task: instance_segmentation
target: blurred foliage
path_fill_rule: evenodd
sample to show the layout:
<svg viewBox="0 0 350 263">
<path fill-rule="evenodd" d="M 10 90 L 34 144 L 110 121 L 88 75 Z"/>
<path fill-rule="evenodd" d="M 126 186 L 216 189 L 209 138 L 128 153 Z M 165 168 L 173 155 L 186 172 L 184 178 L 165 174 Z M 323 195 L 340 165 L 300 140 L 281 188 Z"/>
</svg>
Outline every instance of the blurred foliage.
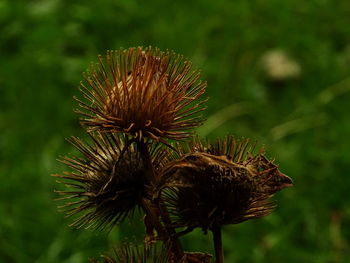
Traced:
<svg viewBox="0 0 350 263">
<path fill-rule="evenodd" d="M 0 200 L 0 262 L 74 263 L 87 262 L 87 258 L 96 257 L 127 236 L 142 237 L 142 224 L 136 218 L 132 227 L 128 222 L 109 234 L 68 228 L 69 219 L 57 211 L 53 191 L 57 186 L 50 174 L 60 172 L 66 169 L 55 161 L 56 157 L 72 152 L 72 147 L 63 140 L 71 135 L 82 136 L 83 132 L 72 109 L 76 106 L 72 99 L 81 78 L 81 74 L 96 57 L 107 50 L 140 45 L 171 49 L 191 59 L 208 82 L 209 107 L 206 113 L 209 121 L 198 130 L 202 136 L 212 137 L 229 134 L 254 138 L 265 145 L 270 155 L 276 157 L 281 169 L 295 180 L 295 187 L 284 191 L 276 196 L 279 205 L 276 211 L 268 217 L 223 229 L 226 262 L 335 262 L 350 262 L 350 177 L 348 171 L 350 160 L 350 123 L 349 119 L 350 79 L 350 2 L 346 0 L 333 1 L 327 0 L 271 0 L 235 1 L 215 0 L 174 1 L 108 0 L 95 1 L 87 0 L 0 0 Z M 261 60 L 269 51 L 281 51 L 299 67 L 299 74 L 276 80 L 270 76 Z M 198 231 L 183 238 L 184 246 L 189 250 L 212 251 L 211 237 L 203 235 Z"/>
</svg>

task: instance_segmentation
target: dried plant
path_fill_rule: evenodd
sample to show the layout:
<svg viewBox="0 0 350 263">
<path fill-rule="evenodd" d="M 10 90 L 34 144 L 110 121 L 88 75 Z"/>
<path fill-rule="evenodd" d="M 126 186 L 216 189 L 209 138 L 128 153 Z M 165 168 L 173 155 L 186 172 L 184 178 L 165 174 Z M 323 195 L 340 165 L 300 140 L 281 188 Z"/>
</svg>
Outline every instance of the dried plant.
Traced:
<svg viewBox="0 0 350 263">
<path fill-rule="evenodd" d="M 223 225 L 240 223 L 249 219 L 259 218 L 267 215 L 273 210 L 274 204 L 269 200 L 273 193 L 292 185 L 291 179 L 279 172 L 278 168 L 262 154 L 262 150 L 257 154 L 252 153 L 254 146 L 250 144 L 248 140 L 235 140 L 233 136 L 228 136 L 213 143 L 201 143 L 198 139 L 189 144 L 177 146 L 181 157 L 169 163 L 164 170 L 158 187 L 169 211 L 173 216 L 172 220 L 175 227 L 186 227 L 185 234 L 197 227 L 201 228 L 205 233 L 209 230 L 213 232 L 214 240 L 221 237 L 220 229 Z M 217 240 L 219 247 L 217 253 L 221 253 L 221 240 Z"/>
<path fill-rule="evenodd" d="M 70 216 L 74 217 L 72 225 L 76 227 L 111 229 L 128 217 L 132 217 L 136 208 L 144 213 L 145 237 L 144 246 L 125 245 L 115 250 L 115 256 L 102 256 L 104 263 L 158 263 L 162 262 L 177 263 L 211 263 L 212 256 L 206 253 L 184 251 L 179 240 L 179 236 L 190 233 L 194 228 L 201 228 L 203 232 L 212 231 L 215 250 L 215 262 L 220 263 L 224 262 L 221 229 L 224 225 L 237 224 L 250 219 L 260 218 L 271 213 L 275 205 L 271 198 L 273 194 L 293 184 L 292 179 L 280 172 L 277 165 L 266 157 L 264 150 L 255 150 L 256 143 L 252 143 L 247 139 L 236 140 L 232 135 L 211 142 L 202 142 L 196 137 L 190 141 L 184 141 L 194 134 L 193 128 L 199 126 L 203 120 L 200 112 L 204 110 L 203 101 L 200 97 L 204 94 L 206 83 L 199 80 L 199 72 L 191 69 L 191 63 L 172 52 L 163 52 L 156 49 L 139 47 L 116 51 L 108 51 L 106 57 L 99 56 L 99 62 L 92 65 L 81 84 L 82 98 L 78 99 L 80 108 L 77 112 L 82 116 L 81 123 L 86 130 L 92 143 L 86 143 L 80 139 L 73 137 L 68 141 L 82 153 L 81 157 L 64 157 L 60 161 L 70 167 L 71 171 L 66 172 L 62 175 L 53 175 L 68 188 L 58 191 L 65 203 L 61 207 Z M 159 250 L 154 248 L 159 240 L 165 247 Z"/>
<path fill-rule="evenodd" d="M 108 51 L 106 57 L 99 56 L 99 63 L 93 64 L 90 70 L 85 75 L 85 81 L 81 83 L 84 100 L 79 100 L 82 111 L 78 111 L 83 117 L 82 122 L 90 131 L 121 132 L 130 134 L 138 138 L 147 137 L 158 141 L 164 138 L 179 140 L 185 139 L 192 134 L 188 130 L 202 124 L 202 117 L 198 114 L 205 108 L 201 106 L 204 101 L 197 100 L 205 91 L 206 83 L 200 81 L 198 71 L 191 70 L 192 64 L 188 61 L 184 61 L 182 57 L 172 52 L 162 52 L 157 49 L 147 48 L 131 48 L 126 50 Z M 190 104 L 194 101 L 198 101 L 194 104 Z"/>
<path fill-rule="evenodd" d="M 91 133 L 89 137 L 93 140 L 93 145 L 87 145 L 80 139 L 73 137 L 68 141 L 84 155 L 84 158 L 74 158 L 65 157 L 60 161 L 73 169 L 74 171 L 55 176 L 62 179 L 60 182 L 68 186 L 68 190 L 60 191 L 56 191 L 65 197 L 60 198 L 69 201 L 64 205 L 60 207 L 67 211 L 68 216 L 78 214 L 82 214 L 72 222 L 72 226 L 90 228 L 88 227 L 101 228 L 112 227 L 133 214 L 135 208 L 141 207 L 142 200 L 147 194 L 146 188 L 150 183 L 147 178 L 145 169 L 139 151 L 132 145 L 126 147 L 126 140 L 123 136 L 103 133 Z M 161 166 L 166 152 L 154 146 L 151 150 L 152 165 L 158 170 Z"/>
<path fill-rule="evenodd" d="M 149 263 L 169 263 L 169 256 L 165 249 L 161 247 L 155 246 L 149 247 L 144 245 L 142 246 L 136 246 L 133 244 L 125 244 L 120 247 L 115 249 L 113 256 L 102 255 L 102 261 L 95 260 L 91 260 L 90 263 Z"/>
<path fill-rule="evenodd" d="M 253 175 L 243 168 L 231 163 L 219 162 L 211 156 L 196 153 L 187 155 L 184 158 L 170 164 L 170 168 L 166 169 L 164 174 L 168 179 L 162 187 L 162 192 L 171 212 L 175 226 L 193 228 L 198 227 L 202 228 L 205 233 L 209 230 L 228 224 L 236 224 L 253 218 L 257 218 L 269 214 L 274 206 L 269 201 L 270 195 L 263 192 L 258 183 L 254 181 Z"/>
</svg>

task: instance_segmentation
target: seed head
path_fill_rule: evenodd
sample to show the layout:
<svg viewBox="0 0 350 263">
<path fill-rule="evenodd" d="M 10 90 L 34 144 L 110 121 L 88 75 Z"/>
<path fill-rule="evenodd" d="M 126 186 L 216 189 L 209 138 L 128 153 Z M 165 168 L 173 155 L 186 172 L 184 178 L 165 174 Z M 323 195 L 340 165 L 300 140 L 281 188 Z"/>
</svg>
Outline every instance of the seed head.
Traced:
<svg viewBox="0 0 350 263">
<path fill-rule="evenodd" d="M 176 226 L 182 227 L 186 226 L 191 228 L 200 227 L 205 231 L 228 224 L 236 224 L 250 219 L 262 217 L 269 214 L 275 206 L 269 199 L 277 188 L 273 188 L 281 174 L 275 165 L 271 168 L 272 162 L 265 163 L 266 158 L 260 153 L 254 156 L 247 149 L 254 149 L 247 140 L 237 141 L 232 137 L 228 137 L 212 144 L 205 144 L 195 141 L 188 147 L 179 147 L 181 157 L 171 162 L 164 168 L 159 189 L 169 208 Z M 291 178 L 282 175 L 289 180 L 289 187 L 291 184 Z M 279 190 L 287 186 L 280 184 Z"/>
<path fill-rule="evenodd" d="M 159 141 L 166 139 L 183 140 L 191 135 L 190 129 L 201 125 L 203 119 L 198 113 L 204 110 L 203 101 L 197 100 L 205 91 L 206 83 L 199 80 L 200 75 L 199 71 L 193 71 L 191 62 L 184 61 L 182 57 L 172 52 L 162 52 L 157 49 L 137 47 L 125 50 L 113 51 L 108 51 L 106 57 L 99 56 L 99 62 L 91 66 L 90 70 L 85 75 L 85 79 L 81 84 L 81 90 L 84 95 L 84 99 L 78 99 L 81 109 L 77 111 L 83 116 L 81 123 L 90 131 L 115 132 L 121 132 L 129 134 L 137 138 L 147 137 Z"/>
<path fill-rule="evenodd" d="M 124 244 L 124 245 L 115 249 L 114 252 L 115 255 L 113 256 L 102 255 L 102 261 L 94 260 L 90 260 L 90 263 L 148 263 L 176 263 L 169 259 L 169 256 L 167 252 L 164 248 L 160 248 L 154 245 L 150 248 L 147 246 L 137 246 L 133 244 Z M 181 263 L 183 262 L 178 262 Z"/>
<path fill-rule="evenodd" d="M 61 207 L 66 211 L 68 216 L 79 214 L 72 224 L 78 228 L 83 227 L 104 228 L 108 226 L 110 227 L 121 222 L 128 216 L 132 216 L 135 208 L 140 206 L 141 199 L 147 195 L 146 188 L 149 183 L 139 152 L 135 149 L 134 144 L 128 145 L 123 137 L 115 135 L 110 135 L 103 133 L 94 133 L 90 135 L 94 145 L 87 145 L 81 140 L 74 137 L 69 140 L 84 156 L 84 158 L 74 158 L 65 157 L 60 161 L 73 169 L 71 172 L 67 172 L 63 175 L 53 175 L 65 180 L 60 182 L 67 186 L 69 190 L 57 191 L 65 197 L 61 198 L 69 201 Z M 163 152 L 155 148 L 151 150 L 151 157 L 156 170 L 162 165 Z"/>
</svg>

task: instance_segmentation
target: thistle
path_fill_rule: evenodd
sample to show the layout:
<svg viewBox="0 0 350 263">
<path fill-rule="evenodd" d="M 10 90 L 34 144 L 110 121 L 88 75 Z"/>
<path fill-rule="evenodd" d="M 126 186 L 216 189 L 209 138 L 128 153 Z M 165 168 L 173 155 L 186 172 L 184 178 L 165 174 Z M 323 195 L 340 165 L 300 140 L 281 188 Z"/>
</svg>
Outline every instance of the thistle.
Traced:
<svg viewBox="0 0 350 263">
<path fill-rule="evenodd" d="M 91 66 L 90 70 L 85 75 L 85 80 L 81 84 L 81 90 L 85 96 L 83 100 L 77 99 L 82 109 L 77 111 L 83 116 L 81 123 L 90 131 L 121 132 L 129 134 L 139 139 L 145 137 L 160 141 L 167 139 L 182 140 L 188 138 L 191 134 L 190 129 L 202 125 L 202 117 L 198 113 L 204 110 L 203 104 L 204 100 L 194 103 L 205 91 L 206 83 L 201 81 L 199 72 L 191 70 L 192 64 L 188 61 L 184 61 L 182 57 L 172 52 L 162 52 L 157 49 L 147 48 L 130 48 L 126 50 L 108 51 L 106 57 L 99 56 L 99 62 Z"/>
<path fill-rule="evenodd" d="M 270 200 L 273 193 L 292 185 L 292 180 L 280 172 L 276 166 L 263 155 L 261 150 L 255 155 L 250 151 L 254 148 L 248 140 L 236 141 L 232 135 L 211 144 L 209 143 L 203 144 L 197 140 L 188 145 L 178 147 L 178 151 L 182 157 L 169 163 L 163 171 L 159 188 L 171 214 L 175 227 L 188 227 L 183 233 L 187 233 L 199 226 L 205 233 L 210 229 L 213 233 L 218 263 L 223 261 L 221 242 L 221 227 L 228 224 L 237 224 L 247 220 L 265 216 L 272 212 L 275 205 Z"/>
<path fill-rule="evenodd" d="M 145 237 L 143 246 L 126 245 L 116 249 L 114 256 L 103 256 L 103 263 L 211 263 L 212 256 L 206 253 L 184 251 L 179 239 L 181 235 L 188 234 L 195 228 L 200 228 L 205 233 L 212 231 L 216 263 L 224 263 L 221 227 L 230 224 L 235 224 L 265 216 L 272 212 L 275 205 L 271 200 L 272 195 L 282 189 L 292 186 L 292 179 L 280 172 L 277 165 L 267 158 L 263 150 L 255 151 L 255 145 L 248 140 L 236 140 L 232 135 L 212 142 L 202 142 L 196 138 L 188 141 L 194 134 L 193 129 L 202 124 L 203 120 L 201 113 L 205 108 L 203 104 L 206 100 L 201 99 L 207 84 L 200 80 L 199 72 L 191 69 L 193 64 L 172 52 L 163 52 L 157 49 L 139 47 L 116 51 L 108 51 L 106 57 L 100 56 L 98 63 L 92 65 L 85 75 L 80 88 L 82 95 L 78 99 L 82 126 L 89 135 L 89 143 L 74 137 L 68 140 L 82 154 L 77 157 L 63 157 L 60 161 L 70 167 L 70 171 L 54 175 L 67 189 L 58 191 L 65 203 L 60 207 L 70 216 L 74 217 L 72 226 L 89 228 L 110 229 L 123 222 L 125 218 L 133 217 L 135 209 L 139 209 L 144 215 Z M 163 246 L 161 250 L 153 249 L 156 242 L 162 242 Z M 187 229 L 179 232 L 179 227 Z"/>
<path fill-rule="evenodd" d="M 112 134 L 108 135 L 104 133 L 93 133 L 89 135 L 93 142 L 93 145 L 88 145 L 81 140 L 74 137 L 68 141 L 83 154 L 84 158 L 74 158 L 64 157 L 60 161 L 73 169 L 73 172 L 66 172 L 65 175 L 53 175 L 64 180 L 60 182 L 66 185 L 70 189 L 63 191 L 56 191 L 63 196 L 62 200 L 68 200 L 68 202 L 60 208 L 66 211 L 68 216 L 81 215 L 74 220 L 71 225 L 78 228 L 83 227 L 90 228 L 88 227 L 99 228 L 111 227 L 122 222 L 127 216 L 131 217 L 136 207 L 142 208 L 142 200 L 147 194 L 147 187 L 150 183 L 146 175 L 146 171 L 139 153 L 133 145 L 125 147 L 126 140 L 124 137 Z M 162 165 L 162 160 L 165 152 L 160 151 L 155 147 L 151 152 L 152 163 L 156 170 Z"/>
<path fill-rule="evenodd" d="M 160 248 L 156 246 L 153 246 L 150 248 L 146 246 L 136 246 L 132 244 L 124 244 L 124 245 L 114 250 L 114 255 L 112 256 L 102 255 L 102 261 L 94 260 L 90 260 L 90 263 L 147 263 L 169 263 L 169 256 L 164 248 Z"/>
</svg>

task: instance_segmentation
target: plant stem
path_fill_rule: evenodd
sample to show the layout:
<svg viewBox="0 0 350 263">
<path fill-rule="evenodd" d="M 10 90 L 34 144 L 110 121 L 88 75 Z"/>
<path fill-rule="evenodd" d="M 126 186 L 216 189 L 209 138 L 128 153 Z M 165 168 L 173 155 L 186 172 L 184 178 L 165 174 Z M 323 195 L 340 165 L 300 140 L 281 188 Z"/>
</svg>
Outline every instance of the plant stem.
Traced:
<svg viewBox="0 0 350 263">
<path fill-rule="evenodd" d="M 169 252 L 175 258 L 176 262 L 180 262 L 183 257 L 184 253 L 180 243 L 173 228 L 163 225 L 159 219 L 159 215 L 162 219 L 164 224 L 168 226 L 171 222 L 167 211 L 160 209 L 159 205 L 155 204 L 150 200 L 144 198 L 142 202 L 143 208 L 144 210 L 152 221 L 154 228 L 162 239 Z M 137 142 L 138 148 L 146 170 L 147 172 L 147 177 L 150 183 L 155 182 L 156 178 L 151 158 L 146 143 L 142 140 Z"/>
<path fill-rule="evenodd" d="M 147 175 L 149 182 L 154 182 L 155 178 L 154 168 L 152 162 L 146 143 L 142 140 L 137 142 L 138 148 L 139 149 L 142 160 L 145 167 L 146 172 L 147 170 Z"/>
<path fill-rule="evenodd" d="M 172 250 L 174 250 L 178 256 L 179 261 L 184 255 L 184 253 L 182 247 L 175 230 L 174 228 L 170 226 L 171 222 L 170 217 L 165 205 L 164 204 L 161 200 L 157 200 L 154 202 L 158 202 L 158 210 L 160 214 L 162 220 L 165 226 L 165 228 L 168 234 L 168 239 L 172 247 Z"/>
<path fill-rule="evenodd" d="M 223 263 L 224 261 L 223 249 L 222 242 L 221 227 L 215 227 L 212 229 L 215 252 L 216 263 Z"/>
</svg>

